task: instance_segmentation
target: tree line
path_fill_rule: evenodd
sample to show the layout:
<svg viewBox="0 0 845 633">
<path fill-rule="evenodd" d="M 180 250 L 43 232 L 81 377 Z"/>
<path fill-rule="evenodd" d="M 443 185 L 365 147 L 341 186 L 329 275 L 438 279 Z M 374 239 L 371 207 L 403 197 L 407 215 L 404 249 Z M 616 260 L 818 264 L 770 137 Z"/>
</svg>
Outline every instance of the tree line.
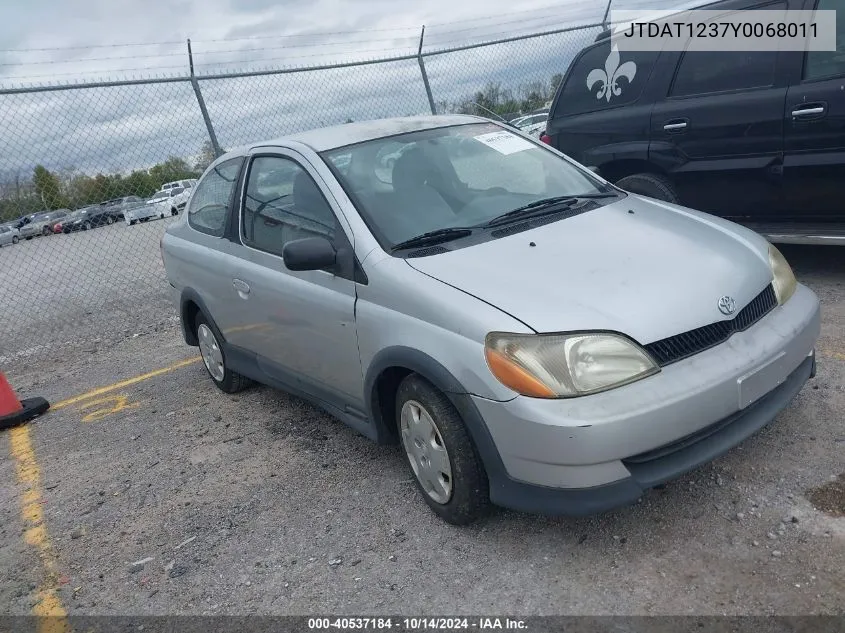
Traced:
<svg viewBox="0 0 845 633">
<path fill-rule="evenodd" d="M 97 204 L 115 198 L 129 196 L 150 197 L 158 191 L 164 183 L 185 179 L 198 178 L 215 157 L 210 141 L 205 143 L 197 161 L 191 166 L 185 159 L 174 156 L 147 169 L 135 170 L 126 175 L 121 173 L 89 175 L 70 169 L 52 171 L 41 164 L 34 166 L 31 178 L 22 179 L 19 175 L 0 184 L 0 222 L 11 220 L 27 214 L 48 210 L 69 209 L 73 210 Z"/>
</svg>

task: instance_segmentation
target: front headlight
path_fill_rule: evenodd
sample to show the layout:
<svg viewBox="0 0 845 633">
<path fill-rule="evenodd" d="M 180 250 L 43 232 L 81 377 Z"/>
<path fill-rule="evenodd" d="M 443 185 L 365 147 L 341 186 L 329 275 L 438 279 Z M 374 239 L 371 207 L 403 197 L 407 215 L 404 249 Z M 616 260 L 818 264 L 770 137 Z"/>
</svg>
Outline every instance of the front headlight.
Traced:
<svg viewBox="0 0 845 633">
<path fill-rule="evenodd" d="M 659 367 L 638 345 L 621 335 L 605 333 L 549 334 L 531 335 L 494 332 L 487 335 L 485 343 L 485 354 L 490 371 L 504 385 L 525 396 L 544 398 L 561 398 L 581 396 L 624 385 L 659 372 Z"/>
<path fill-rule="evenodd" d="M 775 246 L 769 245 L 769 259 L 773 274 L 773 285 L 779 306 L 783 304 L 794 294 L 797 287 L 797 281 L 791 268 L 786 259 Z"/>
</svg>

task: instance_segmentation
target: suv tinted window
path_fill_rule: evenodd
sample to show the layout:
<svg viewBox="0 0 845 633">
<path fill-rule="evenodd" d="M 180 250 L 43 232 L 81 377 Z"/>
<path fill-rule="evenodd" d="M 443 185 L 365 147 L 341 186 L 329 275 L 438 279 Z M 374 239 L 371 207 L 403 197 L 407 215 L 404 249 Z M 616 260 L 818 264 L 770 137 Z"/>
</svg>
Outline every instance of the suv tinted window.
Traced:
<svg viewBox="0 0 845 633">
<path fill-rule="evenodd" d="M 637 100 L 646 84 L 658 53 L 649 51 L 624 51 L 620 53 L 615 46 L 611 49 L 610 38 L 587 49 L 574 61 L 555 107 L 554 117 L 583 113 L 629 104 Z"/>
<path fill-rule="evenodd" d="M 696 51 L 684 53 L 677 70 L 670 94 L 674 96 L 696 95 L 769 86 L 773 84 L 777 51 L 727 52 Z"/>
<path fill-rule="evenodd" d="M 299 164 L 288 158 L 263 156 L 255 158 L 250 169 L 242 218 L 244 244 L 280 256 L 284 246 L 287 242 L 297 239 L 320 236 L 333 240 L 336 228 L 335 216 L 315 181 Z"/>
<path fill-rule="evenodd" d="M 188 215 L 188 222 L 195 230 L 217 237 L 222 237 L 226 223 L 226 219 L 242 162 L 243 158 L 235 158 L 221 163 L 208 172 L 197 187 L 191 200 Z"/>
<path fill-rule="evenodd" d="M 804 72 L 804 79 L 814 79 L 839 75 L 845 75 L 845 2 L 841 0 L 819 0 L 816 10 L 837 10 L 836 23 L 836 38 L 837 44 L 836 51 L 807 51 Z"/>
</svg>

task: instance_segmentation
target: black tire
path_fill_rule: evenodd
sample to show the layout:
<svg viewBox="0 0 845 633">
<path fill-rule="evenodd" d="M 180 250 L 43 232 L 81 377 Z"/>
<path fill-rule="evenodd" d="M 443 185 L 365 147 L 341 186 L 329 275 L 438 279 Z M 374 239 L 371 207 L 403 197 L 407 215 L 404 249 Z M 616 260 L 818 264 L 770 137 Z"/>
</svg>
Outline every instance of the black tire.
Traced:
<svg viewBox="0 0 845 633">
<path fill-rule="evenodd" d="M 137 220 L 130 220 L 129 225 L 130 226 L 131 226 L 135 225 L 136 221 Z"/>
<path fill-rule="evenodd" d="M 18 244 L 19 240 L 19 237 L 17 236 L 13 236 L 12 241 L 13 244 Z"/>
<path fill-rule="evenodd" d="M 213 383 L 223 392 L 232 394 L 242 391 L 253 384 L 251 380 L 240 374 L 229 369 L 226 363 L 226 358 L 221 345 L 220 352 L 223 359 L 223 368 L 224 372 L 222 380 L 216 379 L 211 373 L 207 366 L 203 363 Z M 205 315 L 201 312 L 198 312 L 195 319 L 195 333 L 199 341 L 199 330 L 201 325 L 205 325 L 210 329 L 219 345 L 222 337 L 215 325 L 209 322 Z"/>
<path fill-rule="evenodd" d="M 52 232 L 50 228 L 48 227 L 44 227 L 42 230 L 42 236 L 48 236 Z"/>
<path fill-rule="evenodd" d="M 639 173 L 628 176 L 622 178 L 615 183 L 619 187 L 629 192 L 667 202 L 676 204 L 680 203 L 678 195 L 674 186 L 671 180 L 663 175 L 650 173 Z"/>
<path fill-rule="evenodd" d="M 172 207 L 171 210 L 171 216 L 177 216 L 178 214 L 178 210 L 176 207 Z"/>
<path fill-rule="evenodd" d="M 108 216 L 106 220 L 106 224 L 109 225 L 110 225 L 114 224 L 115 220 L 112 216 Z"/>
<path fill-rule="evenodd" d="M 411 374 L 402 381 L 397 392 L 395 416 L 397 426 L 401 435 L 400 419 L 403 406 L 408 400 L 414 400 L 423 406 L 435 422 L 449 457 L 452 474 L 452 495 L 446 503 L 439 503 L 426 492 L 416 476 L 404 447 L 400 448 L 406 456 L 406 462 L 421 495 L 431 509 L 443 520 L 454 525 L 468 525 L 481 517 L 489 510 L 489 485 L 485 470 L 467 430 L 459 414 L 447 397 L 419 375 Z"/>
<path fill-rule="evenodd" d="M 163 213 L 161 213 L 159 217 L 159 218 L 163 220 L 164 218 L 165 220 L 165 214 Z"/>
<path fill-rule="evenodd" d="M 31 236 L 27 236 L 26 235 L 25 240 L 29 241 L 30 240 L 34 238 Z"/>
<path fill-rule="evenodd" d="M 93 226 L 91 222 L 85 222 L 82 227 L 84 231 L 92 230 Z"/>
</svg>

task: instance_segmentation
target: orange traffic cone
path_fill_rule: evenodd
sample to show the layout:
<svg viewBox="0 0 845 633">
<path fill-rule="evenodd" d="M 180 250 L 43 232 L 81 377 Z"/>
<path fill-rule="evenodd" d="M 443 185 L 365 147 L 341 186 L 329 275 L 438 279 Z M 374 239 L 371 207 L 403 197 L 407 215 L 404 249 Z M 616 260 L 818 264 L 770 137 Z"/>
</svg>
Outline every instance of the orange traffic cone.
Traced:
<svg viewBox="0 0 845 633">
<path fill-rule="evenodd" d="M 37 397 L 20 401 L 2 372 L 0 372 L 0 430 L 12 427 L 28 421 L 47 411 L 50 405 L 44 398 Z"/>
</svg>

